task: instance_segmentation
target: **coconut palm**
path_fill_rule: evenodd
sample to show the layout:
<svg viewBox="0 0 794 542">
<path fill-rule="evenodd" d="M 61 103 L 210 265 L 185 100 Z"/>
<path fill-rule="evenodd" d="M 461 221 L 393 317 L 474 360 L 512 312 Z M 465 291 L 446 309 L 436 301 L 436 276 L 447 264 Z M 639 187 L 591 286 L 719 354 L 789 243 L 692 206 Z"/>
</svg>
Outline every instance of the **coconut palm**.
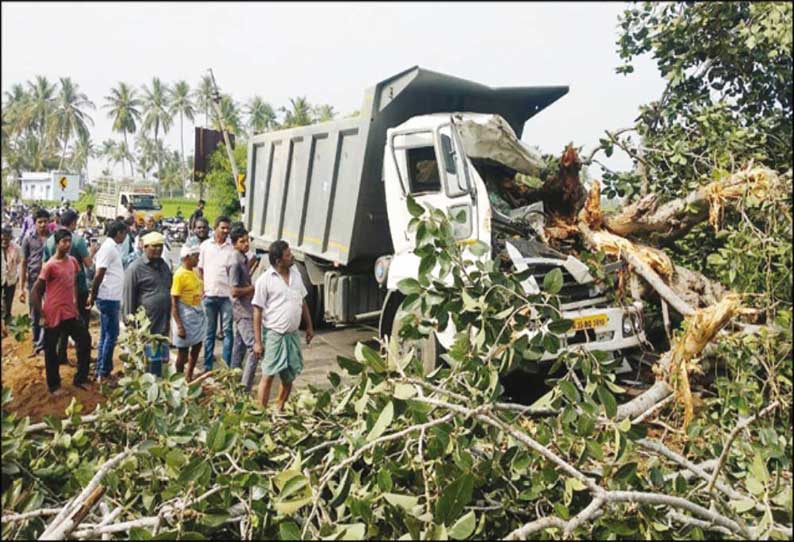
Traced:
<svg viewBox="0 0 794 542">
<path fill-rule="evenodd" d="M 151 169 L 157 165 L 157 160 L 155 143 L 143 132 L 139 132 L 135 139 L 134 148 L 134 157 L 137 169 L 144 177 L 148 177 Z"/>
<path fill-rule="evenodd" d="M 94 126 L 93 119 L 83 110 L 88 109 L 95 109 L 94 103 L 89 100 L 86 94 L 80 92 L 78 85 L 72 82 L 70 78 L 60 78 L 60 91 L 58 95 L 54 114 L 55 122 L 55 128 L 62 141 L 62 150 L 59 169 L 63 167 L 66 156 L 67 147 L 73 133 L 77 134 L 78 138 L 85 140 L 89 138 L 88 125 Z"/>
<path fill-rule="evenodd" d="M 43 148 L 47 146 L 46 140 L 49 125 L 52 119 L 52 115 L 55 108 L 55 97 L 56 87 L 48 81 L 46 77 L 36 75 L 35 82 L 28 82 L 29 90 L 29 95 L 26 105 L 24 117 L 24 121 L 31 124 L 38 133 L 39 139 L 39 146 Z"/>
<path fill-rule="evenodd" d="M 82 172 L 87 170 L 88 161 L 97 154 L 89 135 L 88 137 L 78 137 L 71 148 L 69 163 L 70 168 L 74 171 Z"/>
<path fill-rule="evenodd" d="M 4 131 L 4 135 L 14 136 L 22 132 L 29 127 L 29 123 L 26 123 L 26 114 L 27 104 L 30 97 L 22 84 L 14 84 L 9 91 L 5 92 L 4 97 L 4 103 L 2 109 L 2 119 Z"/>
<path fill-rule="evenodd" d="M 271 129 L 276 126 L 276 114 L 271 105 L 263 100 L 260 96 L 255 96 L 251 98 L 245 108 L 245 111 L 248 118 L 248 126 L 252 133 L 260 133 Z"/>
<path fill-rule="evenodd" d="M 283 107 L 280 110 L 285 113 L 284 127 L 289 127 L 304 126 L 312 124 L 312 107 L 305 97 L 290 98 L 290 110 Z"/>
<path fill-rule="evenodd" d="M 171 126 L 173 117 L 170 112 L 170 100 L 169 102 L 170 91 L 167 86 L 163 84 L 159 78 L 153 77 L 150 87 L 143 86 L 144 97 L 143 126 L 144 130 L 153 130 L 155 145 L 157 149 L 158 136 L 161 128 L 166 135 Z M 157 155 L 158 177 L 161 173 L 161 157 Z"/>
<path fill-rule="evenodd" d="M 238 105 L 230 95 L 223 95 L 220 101 L 221 119 L 218 118 L 217 114 L 212 115 L 212 125 L 213 129 L 220 130 L 224 129 L 228 132 L 238 135 L 241 131 L 240 110 Z"/>
<path fill-rule="evenodd" d="M 336 117 L 336 113 L 332 105 L 326 104 L 314 108 L 314 114 L 316 122 L 324 122 L 332 120 Z"/>
<path fill-rule="evenodd" d="M 126 151 L 124 155 L 129 155 L 129 147 L 127 143 L 127 133 L 136 133 L 137 125 L 141 118 L 141 114 L 140 110 L 142 103 L 138 97 L 133 87 L 121 81 L 116 88 L 112 88 L 110 95 L 105 97 L 106 102 L 105 108 L 109 110 L 108 115 L 113 121 L 112 130 L 122 133 L 124 141 L 124 146 Z"/>
<path fill-rule="evenodd" d="M 194 94 L 195 103 L 199 110 L 204 112 L 205 118 L 204 127 L 209 126 L 210 111 L 212 110 L 212 102 L 214 91 L 212 79 L 209 75 L 204 75 L 201 79 L 199 84 Z"/>
<path fill-rule="evenodd" d="M 121 163 L 123 168 L 125 160 L 130 166 L 130 175 L 135 176 L 135 171 L 134 156 L 127 142 L 128 141 L 120 141 L 115 148 L 114 163 Z"/>
<path fill-rule="evenodd" d="M 181 160 L 184 164 L 184 138 L 183 127 L 184 117 L 193 122 L 195 111 L 195 107 L 191 98 L 189 84 L 185 81 L 178 81 L 172 88 L 170 99 L 170 111 L 172 115 L 179 115 L 180 125 L 180 142 Z"/>
</svg>

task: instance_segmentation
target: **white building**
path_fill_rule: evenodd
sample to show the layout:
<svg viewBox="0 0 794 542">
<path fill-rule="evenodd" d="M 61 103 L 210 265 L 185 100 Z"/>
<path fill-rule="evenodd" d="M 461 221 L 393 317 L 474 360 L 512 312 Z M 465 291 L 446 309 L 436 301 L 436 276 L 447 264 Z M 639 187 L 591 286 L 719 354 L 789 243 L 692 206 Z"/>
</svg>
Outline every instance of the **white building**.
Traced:
<svg viewBox="0 0 794 542">
<path fill-rule="evenodd" d="M 23 172 L 20 179 L 21 189 L 21 198 L 27 200 L 61 201 L 62 196 L 65 201 L 75 201 L 79 198 L 81 189 L 81 176 L 77 174 L 70 174 L 58 171 L 48 172 Z"/>
</svg>

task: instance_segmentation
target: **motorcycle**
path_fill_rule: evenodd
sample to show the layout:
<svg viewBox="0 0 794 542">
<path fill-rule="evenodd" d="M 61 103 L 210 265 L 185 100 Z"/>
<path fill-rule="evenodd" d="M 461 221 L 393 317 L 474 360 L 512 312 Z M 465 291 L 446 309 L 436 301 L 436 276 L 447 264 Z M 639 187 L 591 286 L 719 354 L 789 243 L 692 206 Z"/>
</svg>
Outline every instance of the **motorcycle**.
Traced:
<svg viewBox="0 0 794 542">
<path fill-rule="evenodd" d="M 187 236 L 187 225 L 182 217 L 173 217 L 164 219 L 163 224 L 163 232 L 170 243 L 185 243 Z"/>
</svg>

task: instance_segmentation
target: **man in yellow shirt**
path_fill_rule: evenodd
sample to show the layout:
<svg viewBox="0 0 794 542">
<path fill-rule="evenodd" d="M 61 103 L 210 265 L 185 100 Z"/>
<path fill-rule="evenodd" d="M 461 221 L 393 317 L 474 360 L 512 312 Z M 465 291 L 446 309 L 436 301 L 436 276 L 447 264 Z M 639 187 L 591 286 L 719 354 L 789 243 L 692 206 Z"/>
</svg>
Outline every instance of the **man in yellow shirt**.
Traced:
<svg viewBox="0 0 794 542">
<path fill-rule="evenodd" d="M 182 266 L 174 273 L 171 291 L 172 301 L 171 305 L 172 323 L 172 342 L 178 350 L 176 365 L 177 372 L 182 372 L 187 362 L 186 381 L 192 380 L 194 368 L 200 352 L 205 335 L 206 319 L 202 304 L 203 288 L 203 283 L 194 270 L 198 262 L 199 246 L 183 246 L 180 252 Z"/>
</svg>

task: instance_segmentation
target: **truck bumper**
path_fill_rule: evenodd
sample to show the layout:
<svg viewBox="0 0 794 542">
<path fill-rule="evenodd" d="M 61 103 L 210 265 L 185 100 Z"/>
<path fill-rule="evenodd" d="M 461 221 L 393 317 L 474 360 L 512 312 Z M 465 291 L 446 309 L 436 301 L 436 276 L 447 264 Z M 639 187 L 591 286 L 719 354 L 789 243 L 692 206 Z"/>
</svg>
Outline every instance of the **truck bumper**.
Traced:
<svg viewBox="0 0 794 542">
<path fill-rule="evenodd" d="M 560 348 L 557 353 L 545 352 L 540 361 L 550 361 L 556 359 L 564 351 L 591 351 L 598 350 L 610 352 L 638 347 L 645 339 L 642 317 L 641 306 L 636 305 L 631 307 L 592 308 L 577 310 L 561 311 L 563 318 L 576 322 L 593 321 L 600 322 L 596 326 L 583 329 L 572 329 L 564 334 L 559 334 Z M 531 338 L 540 331 L 525 331 L 526 335 Z M 624 321 L 632 328 L 627 333 L 624 329 Z"/>
</svg>

